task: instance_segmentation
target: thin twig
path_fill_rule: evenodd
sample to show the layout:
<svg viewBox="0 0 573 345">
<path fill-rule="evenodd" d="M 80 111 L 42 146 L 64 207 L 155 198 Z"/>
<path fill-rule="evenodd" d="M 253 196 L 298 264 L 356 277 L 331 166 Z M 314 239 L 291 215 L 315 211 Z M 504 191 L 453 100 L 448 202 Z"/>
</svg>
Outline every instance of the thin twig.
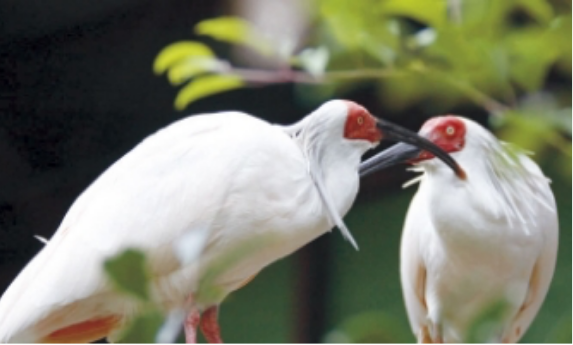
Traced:
<svg viewBox="0 0 573 345">
<path fill-rule="evenodd" d="M 227 63 L 223 63 L 219 71 L 222 73 L 237 75 L 247 82 L 254 84 L 273 84 L 290 83 L 313 84 L 323 84 L 351 80 L 357 80 L 374 79 L 403 76 L 409 73 L 393 69 L 365 69 L 345 70 L 329 71 L 319 76 L 314 76 L 304 71 L 288 70 L 261 70 L 241 68 L 234 67 Z M 485 109 L 494 115 L 500 116 L 511 108 L 467 84 L 443 74 L 443 79 L 461 91 L 472 101 Z"/>
<path fill-rule="evenodd" d="M 456 87 L 461 91 L 471 100 L 476 104 L 481 106 L 493 115 L 501 116 L 511 108 L 484 93 L 474 88 L 466 83 L 450 78 L 445 79 L 452 85 Z"/>
<path fill-rule="evenodd" d="M 460 0 L 449 0 L 448 3 L 448 10 L 449 16 L 452 22 L 458 25 L 462 25 L 462 1 Z"/>
<path fill-rule="evenodd" d="M 287 70 L 273 71 L 248 69 L 232 67 L 224 72 L 237 75 L 248 82 L 269 84 L 280 83 L 291 83 L 320 84 L 346 80 L 367 79 L 375 79 L 402 75 L 405 73 L 394 70 L 386 69 L 371 69 L 349 70 L 329 71 L 317 77 L 302 71 Z"/>
</svg>

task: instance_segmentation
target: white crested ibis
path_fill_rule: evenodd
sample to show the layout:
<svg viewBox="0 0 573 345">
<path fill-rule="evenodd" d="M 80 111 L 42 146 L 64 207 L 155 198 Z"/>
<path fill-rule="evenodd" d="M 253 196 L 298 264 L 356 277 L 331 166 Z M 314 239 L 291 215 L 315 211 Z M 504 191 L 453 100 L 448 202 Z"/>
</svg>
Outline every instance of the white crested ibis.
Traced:
<svg viewBox="0 0 573 345">
<path fill-rule="evenodd" d="M 551 282 L 555 267 L 558 243 L 558 223 L 555 201 L 547 179 L 537 165 L 527 155 L 498 140 L 487 130 L 471 120 L 454 116 L 430 118 L 418 133 L 452 155 L 466 172 L 466 179 L 455 178 L 432 154 L 405 144 L 397 144 L 362 164 L 360 170 L 363 176 L 402 160 L 417 164 L 416 170 L 423 171 L 418 190 L 410 205 L 404 225 L 401 249 L 401 279 L 403 293 L 411 327 L 420 342 L 465 342 L 470 336 L 470 329 L 481 322 L 490 322 L 488 333 L 479 335 L 485 341 L 514 343 L 523 336 L 541 307 Z M 500 313 L 489 320 L 481 320 L 486 312 L 497 305 Z"/>
</svg>

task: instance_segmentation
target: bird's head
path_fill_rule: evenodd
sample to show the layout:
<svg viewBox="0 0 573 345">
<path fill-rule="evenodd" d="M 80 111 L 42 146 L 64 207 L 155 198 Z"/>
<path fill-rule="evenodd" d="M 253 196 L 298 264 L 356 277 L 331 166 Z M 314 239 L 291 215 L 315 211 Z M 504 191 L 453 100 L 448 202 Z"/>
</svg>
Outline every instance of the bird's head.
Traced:
<svg viewBox="0 0 573 345">
<path fill-rule="evenodd" d="M 440 147 L 426 138 L 392 123 L 373 116 L 368 110 L 354 102 L 343 100 L 333 100 L 324 104 L 302 121 L 294 127 L 297 135 L 303 131 L 307 140 L 314 143 L 320 138 L 322 142 L 331 144 L 339 142 L 350 150 L 359 151 L 360 156 L 366 151 L 376 146 L 382 140 L 387 140 L 407 143 L 417 148 L 422 152 L 430 152 L 433 156 L 442 160 L 456 172 L 462 171 L 459 165 Z M 343 155 L 350 152 L 338 152 Z"/>
<path fill-rule="evenodd" d="M 419 132 L 420 135 L 426 138 L 438 146 L 445 151 L 451 154 L 461 151 L 466 147 L 466 136 L 467 130 L 465 121 L 458 117 L 449 115 L 445 116 L 435 117 L 427 121 L 422 127 Z M 418 162 L 434 158 L 434 156 L 431 152 L 425 151 L 420 151 L 415 158 L 412 159 L 413 162 Z"/>
</svg>

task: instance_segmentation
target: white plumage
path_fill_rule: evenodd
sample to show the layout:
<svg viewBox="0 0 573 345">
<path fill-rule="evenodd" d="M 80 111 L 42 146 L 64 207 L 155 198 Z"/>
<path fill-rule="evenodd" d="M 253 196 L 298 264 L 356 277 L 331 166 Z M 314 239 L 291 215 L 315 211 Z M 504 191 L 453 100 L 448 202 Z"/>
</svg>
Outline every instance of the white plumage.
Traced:
<svg viewBox="0 0 573 345">
<path fill-rule="evenodd" d="M 541 306 L 548 290 L 554 272 L 558 242 L 558 224 L 555 201 L 547 179 L 537 165 L 523 153 L 499 141 L 483 127 L 468 119 L 449 116 L 429 120 L 419 133 L 452 154 L 466 172 L 467 180 L 456 178 L 443 163 L 430 157 L 419 156 L 419 166 L 415 168 L 424 172 L 418 191 L 411 203 L 404 226 L 401 250 L 401 275 L 404 297 L 411 326 L 419 341 L 428 342 L 465 342 L 469 329 L 483 311 L 496 303 L 505 304 L 505 314 L 497 320 L 487 340 L 495 342 L 517 342 L 527 330 Z"/>
<path fill-rule="evenodd" d="M 299 123 L 290 127 L 275 126 L 243 113 L 227 112 L 189 117 L 164 128 L 146 139 L 108 169 L 79 196 L 66 215 L 56 233 L 7 290 L 0 301 L 0 342 L 34 342 L 54 339 L 57 331 L 88 320 L 104 320 L 112 325 L 99 333 L 71 339 L 75 341 L 94 340 L 121 326 L 123 322 L 137 311 L 138 304 L 112 289 L 102 270 L 102 261 L 130 247 L 145 251 L 153 275 L 153 299 L 167 310 L 180 306 L 193 290 L 205 267 L 243 242 L 265 239 L 263 243 L 216 278 L 216 284 L 223 292 L 213 300 L 196 302 L 201 309 L 220 303 L 223 298 L 272 262 L 289 254 L 332 228 L 336 223 L 345 230 L 341 220 L 351 206 L 358 189 L 357 170 L 361 155 L 380 140 L 352 139 L 344 138 L 344 128 L 352 112 L 361 117 L 371 116 L 361 107 L 346 101 L 330 101 Z M 189 238 L 204 239 L 199 260 L 182 264 L 174 246 Z"/>
</svg>

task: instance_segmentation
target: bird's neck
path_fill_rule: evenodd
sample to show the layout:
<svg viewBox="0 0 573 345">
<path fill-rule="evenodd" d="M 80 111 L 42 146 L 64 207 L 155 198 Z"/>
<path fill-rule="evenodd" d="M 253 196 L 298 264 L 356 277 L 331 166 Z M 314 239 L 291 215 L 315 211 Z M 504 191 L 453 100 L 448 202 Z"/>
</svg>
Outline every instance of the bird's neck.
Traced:
<svg viewBox="0 0 573 345">
<path fill-rule="evenodd" d="M 287 132 L 302 152 L 307 162 L 309 171 L 315 186 L 321 195 L 323 208 L 329 215 L 330 221 L 334 222 L 333 218 L 339 218 L 339 223 L 352 205 L 358 190 L 358 168 L 362 154 L 373 145 L 366 142 L 352 141 L 343 139 L 340 133 L 333 133 L 318 126 L 313 126 L 303 120 L 299 123 L 287 128 Z M 336 224 L 339 228 L 341 224 Z"/>
<path fill-rule="evenodd" d="M 341 217 L 347 213 L 355 198 L 358 190 L 358 169 L 360 162 L 362 151 L 348 145 L 331 145 L 327 147 L 317 147 L 315 153 L 309 152 L 308 157 L 310 165 L 314 167 L 322 179 L 326 190 L 328 194 L 332 199 Z"/>
</svg>

